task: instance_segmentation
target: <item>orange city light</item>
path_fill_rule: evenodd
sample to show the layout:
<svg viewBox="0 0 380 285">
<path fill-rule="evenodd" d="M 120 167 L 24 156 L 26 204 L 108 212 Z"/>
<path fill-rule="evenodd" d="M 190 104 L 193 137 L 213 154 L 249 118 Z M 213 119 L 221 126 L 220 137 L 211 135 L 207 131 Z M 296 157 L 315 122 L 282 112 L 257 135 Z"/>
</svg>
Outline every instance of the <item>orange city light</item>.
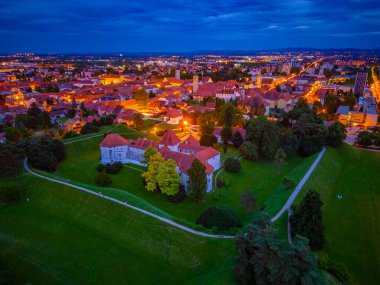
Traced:
<svg viewBox="0 0 380 285">
<path fill-rule="evenodd" d="M 189 124 L 188 123 L 185 119 L 184 124 L 185 125 Z"/>
</svg>

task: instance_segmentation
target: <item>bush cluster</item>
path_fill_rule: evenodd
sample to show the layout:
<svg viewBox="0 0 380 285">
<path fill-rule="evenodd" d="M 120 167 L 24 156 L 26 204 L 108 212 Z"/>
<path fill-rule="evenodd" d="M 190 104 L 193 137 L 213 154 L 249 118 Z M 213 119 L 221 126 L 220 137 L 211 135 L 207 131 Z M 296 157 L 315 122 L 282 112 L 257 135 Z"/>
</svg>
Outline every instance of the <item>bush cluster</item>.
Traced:
<svg viewBox="0 0 380 285">
<path fill-rule="evenodd" d="M 196 221 L 196 224 L 201 224 L 206 228 L 211 229 L 215 227 L 219 231 L 223 231 L 227 230 L 231 228 L 241 227 L 242 224 L 238 216 L 229 208 L 225 206 L 220 206 L 218 207 L 212 206 L 203 211 Z"/>
<path fill-rule="evenodd" d="M 168 201 L 174 203 L 183 201 L 186 197 L 187 196 L 186 193 L 184 186 L 181 183 L 179 187 L 179 192 L 177 194 L 170 196 L 172 195 L 167 196 Z"/>
<path fill-rule="evenodd" d="M 123 166 L 124 165 L 120 162 L 115 162 L 113 163 L 101 164 L 102 163 L 98 164 L 98 165 L 96 169 L 99 172 L 101 172 L 105 170 L 107 174 L 115 174 L 119 173 Z"/>
<path fill-rule="evenodd" d="M 231 158 L 227 158 L 224 164 L 225 170 L 229 172 L 233 172 L 235 173 L 239 172 L 241 168 L 240 161 L 238 159 L 229 157 Z"/>
<path fill-rule="evenodd" d="M 95 180 L 95 184 L 99 186 L 104 187 L 108 186 L 112 184 L 111 176 L 104 171 L 101 172 L 96 174 Z"/>
<path fill-rule="evenodd" d="M 33 167 L 43 170 L 50 171 L 55 171 L 58 163 L 64 159 L 66 155 L 64 146 L 62 142 L 58 140 L 49 138 L 43 138 L 36 142 L 31 143 L 27 153 L 28 161 Z"/>
</svg>

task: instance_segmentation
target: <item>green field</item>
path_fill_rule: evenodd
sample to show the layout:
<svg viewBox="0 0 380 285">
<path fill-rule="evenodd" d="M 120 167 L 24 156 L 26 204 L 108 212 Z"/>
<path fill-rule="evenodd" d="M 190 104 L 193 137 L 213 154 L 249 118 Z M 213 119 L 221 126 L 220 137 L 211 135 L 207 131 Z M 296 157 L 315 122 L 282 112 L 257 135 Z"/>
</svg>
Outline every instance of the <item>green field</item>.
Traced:
<svg viewBox="0 0 380 285">
<path fill-rule="evenodd" d="M 344 145 L 337 149 L 328 149 L 321 162 L 315 170 L 300 194 L 297 198 L 296 203 L 300 202 L 303 194 L 310 189 L 315 189 L 320 192 L 324 203 L 323 212 L 327 238 L 327 245 L 325 251 L 331 259 L 345 265 L 352 277 L 352 284 L 378 284 L 380 279 L 380 176 L 380 153 L 371 152 L 355 149 L 348 145 Z M 338 194 L 343 194 L 342 200 L 336 199 Z M 283 230 L 286 223 L 283 223 Z"/>
<path fill-rule="evenodd" d="M 191 284 L 235 284 L 231 268 L 233 264 L 234 244 L 233 240 L 217 240 L 198 237 L 117 204 L 59 184 L 41 180 L 23 172 L 15 179 L 24 189 L 29 202 L 25 201 L 12 205 L 0 207 L 0 259 L 5 261 L 17 276 L 17 284 Z"/>
<path fill-rule="evenodd" d="M 100 136 L 87 140 L 81 141 L 66 145 L 67 157 L 59 166 L 54 176 L 70 180 L 71 183 L 79 183 L 83 186 L 106 193 L 116 198 L 129 201 L 128 193 L 140 198 L 144 201 L 138 202 L 137 207 L 145 202 L 152 205 L 144 208 L 149 210 L 156 208 L 155 212 L 164 211 L 167 217 L 188 223 L 193 223 L 204 209 L 212 205 L 229 205 L 245 222 L 246 218 L 240 205 L 240 194 L 247 189 L 251 190 L 257 198 L 259 207 L 265 205 L 265 211 L 273 215 L 282 207 L 293 189 L 287 190 L 280 183 L 286 175 L 298 182 L 302 177 L 315 159 L 315 155 L 305 159 L 295 156 L 289 158 L 278 175 L 272 161 L 265 161 L 253 162 L 241 159 L 242 169 L 238 174 L 224 172 L 219 176 L 228 182 L 226 186 L 208 195 L 205 203 L 197 204 L 188 199 L 179 203 L 170 203 L 162 193 L 149 192 L 144 188 L 140 172 L 126 167 L 117 175 L 112 175 L 112 189 L 94 188 L 94 180 L 96 172 L 96 167 L 99 162 L 99 145 L 104 137 Z M 125 134 L 125 138 L 136 138 L 139 134 L 132 134 L 123 126 L 113 130 Z M 222 153 L 222 158 L 238 155 L 236 149 L 230 148 L 226 155 Z"/>
</svg>

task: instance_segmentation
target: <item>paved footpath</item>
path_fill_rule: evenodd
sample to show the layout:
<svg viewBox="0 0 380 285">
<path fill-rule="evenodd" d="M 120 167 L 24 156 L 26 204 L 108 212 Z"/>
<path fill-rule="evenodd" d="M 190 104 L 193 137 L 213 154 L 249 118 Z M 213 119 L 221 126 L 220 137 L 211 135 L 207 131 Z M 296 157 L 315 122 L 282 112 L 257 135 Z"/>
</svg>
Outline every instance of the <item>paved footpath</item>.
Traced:
<svg viewBox="0 0 380 285">
<path fill-rule="evenodd" d="M 97 196 L 116 203 L 152 217 L 156 219 L 180 229 L 198 236 L 220 239 L 233 239 L 235 236 L 225 235 L 218 235 L 210 234 L 191 229 L 166 218 L 164 218 L 148 211 L 139 208 L 131 205 L 126 201 L 124 202 L 108 196 L 101 193 L 95 192 L 83 187 L 79 186 L 66 182 L 54 179 L 37 173 L 30 169 L 27 163 L 27 157 L 24 161 L 24 166 L 25 170 L 31 174 L 40 178 L 64 185 L 70 187 L 83 191 L 92 195 Z M 326 150 L 326 148 L 324 147 L 310 168 L 302 179 L 297 186 L 282 209 L 271 219 L 271 223 L 275 221 L 286 211 L 290 208 L 293 202 L 308 179 L 313 171 L 319 163 L 322 157 Z M 77 140 L 65 143 L 66 144 L 76 142 L 83 139 L 79 139 Z M 91 137 L 85 138 L 82 140 L 92 138 L 99 135 L 96 135 Z"/>
<path fill-rule="evenodd" d="M 121 201 L 105 195 L 101 193 L 95 192 L 85 188 L 69 183 L 58 180 L 44 176 L 33 171 L 29 167 L 27 163 L 27 158 L 24 161 L 24 167 L 26 171 L 33 175 L 43 179 L 47 180 L 77 189 L 85 192 L 92 195 L 97 196 L 116 203 L 134 210 L 144 214 L 152 217 L 163 222 L 171 225 L 180 229 L 198 236 L 221 239 L 233 239 L 235 236 L 223 235 L 218 235 L 210 234 L 194 230 L 170 220 L 162 217 L 150 212 L 136 207 L 131 205 L 126 202 Z"/>
<path fill-rule="evenodd" d="M 272 223 L 279 219 L 283 213 L 289 209 L 297 196 L 304 185 L 307 181 L 311 174 L 317 166 L 326 150 L 325 146 L 323 148 L 314 162 L 310 168 L 302 179 L 297 186 L 291 195 L 286 203 L 282 208 L 271 220 Z"/>
</svg>

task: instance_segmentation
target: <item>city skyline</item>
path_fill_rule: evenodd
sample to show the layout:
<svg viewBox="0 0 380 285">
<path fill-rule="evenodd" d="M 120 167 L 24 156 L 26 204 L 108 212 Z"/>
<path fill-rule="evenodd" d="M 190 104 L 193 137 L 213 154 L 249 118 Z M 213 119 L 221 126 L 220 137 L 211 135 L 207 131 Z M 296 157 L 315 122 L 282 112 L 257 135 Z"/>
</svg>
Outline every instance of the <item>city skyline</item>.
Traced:
<svg viewBox="0 0 380 285">
<path fill-rule="evenodd" d="M 200 50 L 257 50 L 296 47 L 307 47 L 319 49 L 340 48 L 380 48 L 380 4 L 376 1 L 334 1 L 334 7 L 327 1 L 288 1 L 284 3 L 275 3 L 251 1 L 225 1 L 221 4 L 217 1 L 200 2 L 168 1 L 161 2 L 149 1 L 142 3 L 113 0 L 108 2 L 106 7 L 102 1 L 78 1 L 74 3 L 62 3 L 43 0 L 33 1 L 20 0 L 4 3 L 0 16 L 0 37 L 5 40 L 0 48 L 1 53 L 27 52 L 44 53 L 76 53 L 123 52 L 190 52 Z"/>
</svg>

